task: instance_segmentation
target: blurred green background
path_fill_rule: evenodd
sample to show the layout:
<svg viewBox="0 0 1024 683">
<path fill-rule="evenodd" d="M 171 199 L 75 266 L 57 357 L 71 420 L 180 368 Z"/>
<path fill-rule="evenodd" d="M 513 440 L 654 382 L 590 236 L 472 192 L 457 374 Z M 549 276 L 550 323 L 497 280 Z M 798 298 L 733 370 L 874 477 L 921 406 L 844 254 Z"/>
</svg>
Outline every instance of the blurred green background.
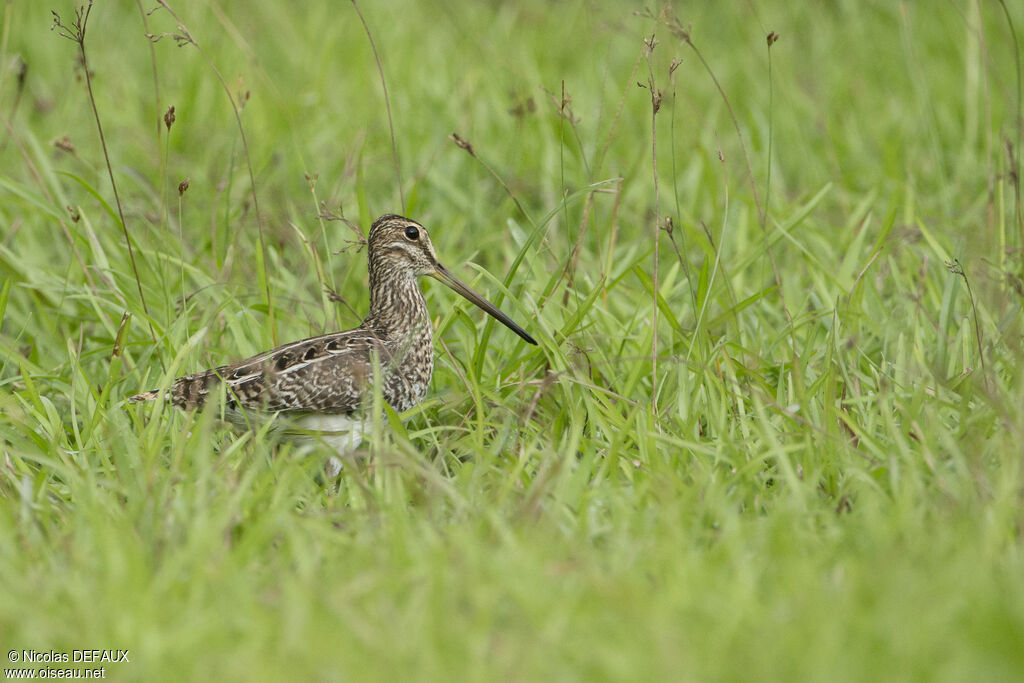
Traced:
<svg viewBox="0 0 1024 683">
<path fill-rule="evenodd" d="M 202 2 L 96 3 L 84 33 L 89 82 L 76 43 L 52 29 L 51 8 L 70 26 L 76 5 L 6 2 L 0 39 L 0 449 L 0 643 L 13 650 L 130 649 L 132 663 L 108 666 L 111 679 L 778 680 L 1018 680 L 1024 672 L 1024 592 L 1021 588 L 1022 474 L 1020 120 L 1020 2 L 623 3 L 364 3 L 359 6 L 379 53 L 391 114 L 365 28 L 353 3 Z M 402 212 L 426 224 L 441 258 L 542 341 L 532 349 L 439 286 L 423 285 L 437 329 L 437 367 L 428 400 L 368 442 L 334 485 L 317 480 L 322 459 L 261 433 L 230 432 L 210 414 L 185 415 L 157 406 L 125 406 L 123 397 L 287 341 L 356 325 L 367 308 L 365 257 L 355 233 L 383 212 Z M 118 211 L 97 126 L 98 115 L 123 213 Z"/>
</svg>

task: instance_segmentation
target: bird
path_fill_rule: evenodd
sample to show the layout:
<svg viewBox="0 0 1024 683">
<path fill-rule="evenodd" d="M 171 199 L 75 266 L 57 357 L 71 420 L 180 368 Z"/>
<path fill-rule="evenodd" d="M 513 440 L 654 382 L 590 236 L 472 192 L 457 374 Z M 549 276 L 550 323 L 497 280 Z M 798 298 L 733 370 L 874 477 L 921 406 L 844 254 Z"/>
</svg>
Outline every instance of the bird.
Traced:
<svg viewBox="0 0 1024 683">
<path fill-rule="evenodd" d="M 418 278 L 427 275 L 440 281 L 508 327 L 528 344 L 537 345 L 536 340 L 492 303 L 474 291 L 439 261 L 426 228 L 412 219 L 389 213 L 374 221 L 367 236 L 370 312 L 356 328 L 292 342 L 237 362 L 176 378 L 169 388 L 146 391 L 128 398 L 133 404 L 162 398 L 181 410 L 197 410 L 223 394 L 223 416 L 238 426 L 251 428 L 277 416 L 286 425 L 285 434 L 326 442 L 340 457 L 355 451 L 370 428 L 368 411 L 375 379 L 383 399 L 397 414 L 410 409 L 424 399 L 433 371 L 433 330 Z M 325 468 L 331 476 L 340 472 L 341 462 L 332 456 Z"/>
</svg>

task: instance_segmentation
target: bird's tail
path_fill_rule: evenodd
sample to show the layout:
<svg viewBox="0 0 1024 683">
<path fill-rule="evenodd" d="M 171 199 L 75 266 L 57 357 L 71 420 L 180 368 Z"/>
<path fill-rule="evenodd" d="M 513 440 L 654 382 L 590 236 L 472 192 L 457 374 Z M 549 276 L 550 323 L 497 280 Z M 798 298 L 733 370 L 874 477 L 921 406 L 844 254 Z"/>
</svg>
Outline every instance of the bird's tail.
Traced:
<svg viewBox="0 0 1024 683">
<path fill-rule="evenodd" d="M 158 399 L 160 396 L 160 390 L 151 390 L 134 395 L 129 397 L 127 400 L 134 403 L 150 401 Z"/>
<path fill-rule="evenodd" d="M 151 401 L 161 398 L 177 407 L 185 409 L 194 409 L 202 407 L 206 401 L 210 387 L 220 382 L 220 374 L 224 371 L 224 367 L 210 370 L 177 378 L 170 388 L 146 391 L 129 397 L 128 402 L 137 403 Z"/>
</svg>

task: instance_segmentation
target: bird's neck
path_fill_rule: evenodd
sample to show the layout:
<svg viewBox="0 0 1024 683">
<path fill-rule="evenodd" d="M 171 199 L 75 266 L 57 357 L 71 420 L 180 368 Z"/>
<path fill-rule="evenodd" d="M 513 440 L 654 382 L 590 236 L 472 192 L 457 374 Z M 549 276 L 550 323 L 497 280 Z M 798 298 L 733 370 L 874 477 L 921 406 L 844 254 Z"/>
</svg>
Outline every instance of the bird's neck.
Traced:
<svg viewBox="0 0 1024 683">
<path fill-rule="evenodd" d="M 407 272 L 383 271 L 370 265 L 370 312 L 363 324 L 370 327 L 383 336 L 391 338 L 408 338 L 430 333 L 430 323 L 425 300 L 419 288 L 416 276 Z"/>
</svg>

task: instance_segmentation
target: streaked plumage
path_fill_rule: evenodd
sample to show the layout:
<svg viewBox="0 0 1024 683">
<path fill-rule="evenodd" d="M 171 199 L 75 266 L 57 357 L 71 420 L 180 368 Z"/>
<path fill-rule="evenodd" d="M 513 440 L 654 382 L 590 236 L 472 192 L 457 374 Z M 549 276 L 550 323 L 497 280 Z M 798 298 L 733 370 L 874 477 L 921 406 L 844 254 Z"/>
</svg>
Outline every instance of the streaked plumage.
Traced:
<svg viewBox="0 0 1024 683">
<path fill-rule="evenodd" d="M 408 410 L 424 398 L 433 370 L 433 336 L 426 304 L 416 279 L 423 274 L 437 278 L 509 327 L 527 342 L 536 344 L 535 340 L 500 311 L 451 274 L 437 259 L 426 230 L 418 223 L 397 215 L 385 215 L 373 223 L 368 238 L 370 313 L 358 328 L 290 343 L 242 361 L 178 378 L 164 395 L 175 406 L 186 410 L 202 407 L 210 396 L 225 392 L 226 417 L 239 424 L 251 425 L 277 413 L 293 418 L 299 430 L 309 430 L 333 446 L 340 454 L 357 447 L 364 431 L 363 406 L 378 364 L 382 398 L 397 412 Z M 156 400 L 160 395 L 159 389 L 131 396 L 133 402 Z"/>
</svg>

